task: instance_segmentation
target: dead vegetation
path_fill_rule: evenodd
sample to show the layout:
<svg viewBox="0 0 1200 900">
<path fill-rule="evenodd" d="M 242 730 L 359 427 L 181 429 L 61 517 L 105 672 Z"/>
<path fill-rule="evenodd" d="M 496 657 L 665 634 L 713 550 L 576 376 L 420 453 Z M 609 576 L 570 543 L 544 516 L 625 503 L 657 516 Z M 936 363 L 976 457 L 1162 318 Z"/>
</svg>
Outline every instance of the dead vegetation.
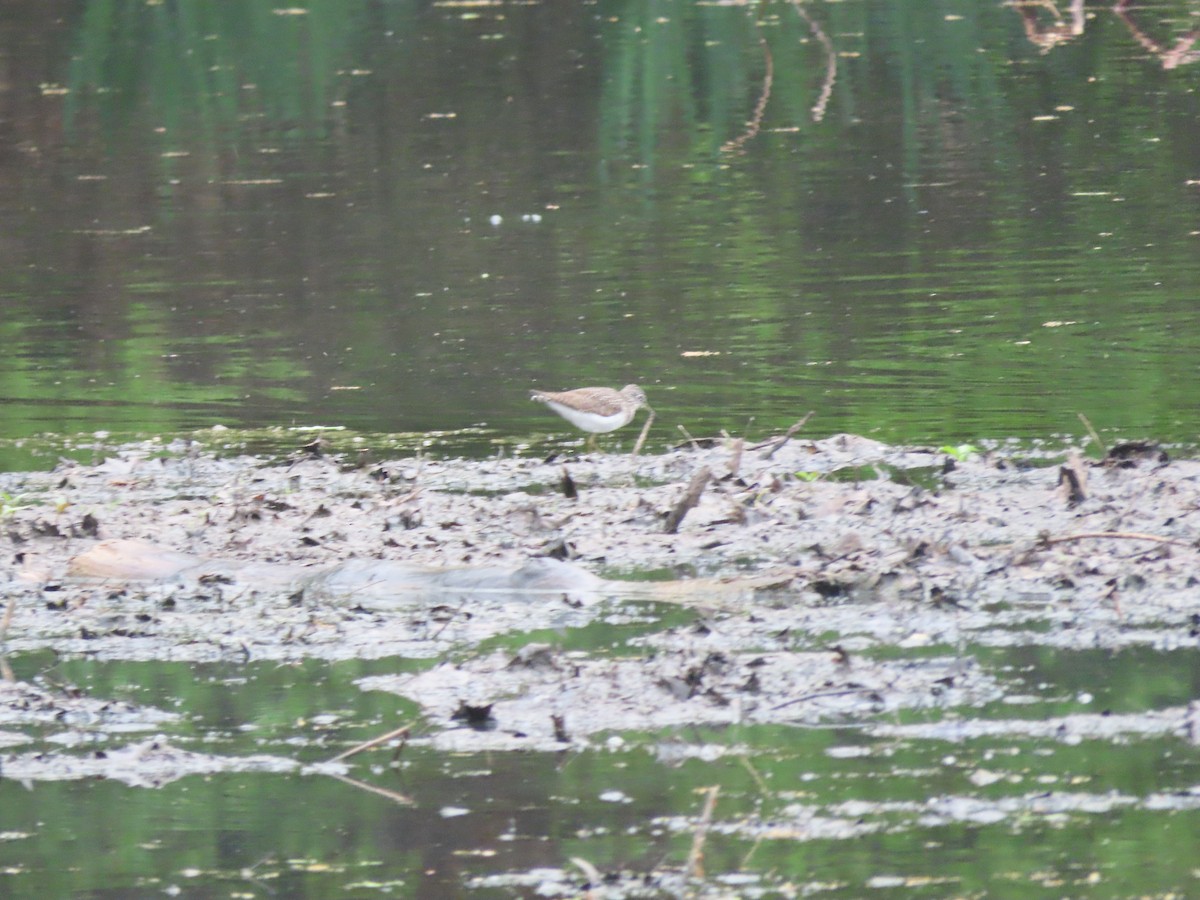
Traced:
<svg viewBox="0 0 1200 900">
<path fill-rule="evenodd" d="M 977 705 L 1003 688 L 961 652 L 965 644 L 1084 646 L 1190 642 L 1200 590 L 1195 572 L 1200 513 L 1200 465 L 1145 442 L 1116 445 L 1100 460 L 1002 447 L 974 453 L 891 447 L 852 434 L 807 441 L 795 436 L 804 420 L 785 435 L 754 447 L 737 440 L 695 440 L 658 456 L 588 455 L 565 459 L 396 460 L 366 465 L 327 455 L 315 445 L 284 464 L 144 446 L 121 448 L 102 464 L 4 475 L 2 489 L 29 499 L 3 523 L 16 565 L 7 576 L 4 628 L 9 651 L 44 649 L 126 659 L 277 659 L 400 656 L 444 659 L 442 664 L 384 686 L 413 697 L 453 747 L 582 745 L 606 729 L 703 722 L 854 719 L 901 707 Z M 695 610 L 693 625 L 660 629 L 641 640 L 650 661 L 595 658 L 547 647 L 523 661 L 501 652 L 475 654 L 473 647 L 497 635 L 583 626 L 598 619 L 654 621 L 663 602 Z M 941 658 L 874 660 L 873 649 L 942 647 Z M 475 730 L 461 711 L 487 708 L 491 731 Z"/>
</svg>

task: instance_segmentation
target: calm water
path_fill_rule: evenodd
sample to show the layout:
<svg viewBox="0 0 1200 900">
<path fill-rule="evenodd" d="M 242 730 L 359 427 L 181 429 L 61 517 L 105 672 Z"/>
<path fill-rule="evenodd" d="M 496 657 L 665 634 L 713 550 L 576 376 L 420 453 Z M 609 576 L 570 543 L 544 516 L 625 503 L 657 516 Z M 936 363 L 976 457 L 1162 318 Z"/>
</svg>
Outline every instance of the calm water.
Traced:
<svg viewBox="0 0 1200 900">
<path fill-rule="evenodd" d="M 1071 742 L 1003 736 L 962 742 L 865 736 L 855 728 L 744 727 L 683 729 L 658 736 L 629 736 L 634 745 L 617 752 L 442 754 L 410 745 L 400 756 L 377 752 L 355 766 L 354 775 L 372 787 L 405 795 L 409 804 L 320 775 L 231 774 L 187 777 L 152 790 L 93 779 L 23 785 L 0 778 L 0 882 L 7 897 L 536 897 L 538 893 L 484 882 L 495 873 L 566 867 L 578 856 L 605 872 L 647 872 L 686 860 L 701 790 L 720 785 L 719 822 L 735 827 L 742 815 L 766 820 L 770 834 L 713 831 L 706 845 L 706 870 L 760 880 L 784 897 L 787 884 L 827 897 L 1064 897 L 1189 896 L 1196 884 L 1194 848 L 1200 837 L 1200 812 L 1194 803 L 1172 810 L 1173 798 L 1187 799 L 1200 779 L 1196 750 L 1178 738 Z M 411 705 L 390 695 L 354 689 L 358 677 L 397 671 L 397 660 L 307 665 L 189 666 L 176 663 L 60 663 L 42 655 L 13 660 L 18 675 L 181 712 L 182 720 L 161 730 L 173 746 L 207 754 L 257 753 L 316 761 L 413 718 Z M 1195 652 L 1080 653 L 1033 650 L 976 652 L 997 672 L 1020 673 L 1034 698 L 1024 706 L 998 704 L 983 717 L 1032 718 L 1108 709 L 1120 714 L 1187 702 L 1200 678 Z M 922 809 L 929 798 L 962 799 L 965 821 L 929 822 L 941 808 Z M 1023 806 L 1056 798 L 1089 797 L 1079 809 L 1031 815 Z M 721 759 L 672 758 L 671 747 L 740 748 Z M 146 735 L 91 736 L 91 747 L 109 750 Z M 81 731 L 47 726 L 44 748 L 54 752 L 59 737 Z"/>
<path fill-rule="evenodd" d="M 26 464 L 11 442 L 44 433 L 178 433 L 211 426 L 340 425 L 366 432 L 454 431 L 453 450 L 470 453 L 566 433 L 561 422 L 527 401 L 527 389 L 640 382 L 659 413 L 650 446 L 723 429 L 757 438 L 814 410 L 810 434 L 856 431 L 899 442 L 1084 434 L 1080 412 L 1106 435 L 1196 441 L 1200 316 L 1200 2 L 1168 0 L 1114 12 L 1109 2 L 1021 12 L 994 0 L 854 0 L 738 6 L 643 0 L 529 4 L 349 0 L 276 4 L 250 0 L 9 0 L 0 11 L 0 465 Z M 471 877 L 586 859 L 606 870 L 683 863 L 692 835 L 656 818 L 697 814 L 697 788 L 722 784 L 722 819 L 786 801 L 906 800 L 960 790 L 973 764 L 1011 776 L 990 790 L 1020 795 L 1083 778 L 1096 793 L 1182 791 L 1200 782 L 1194 748 L 1174 739 L 1069 746 L 1006 741 L 952 750 L 935 742 L 876 744 L 866 758 L 826 752 L 861 739 L 851 730 L 752 729 L 687 735 L 688 741 L 744 744 L 770 796 L 741 762 L 665 764 L 648 749 L 621 755 L 450 757 L 412 748 L 402 771 L 377 780 L 417 800 L 405 807 L 327 778 L 247 775 L 188 778 L 155 791 L 91 781 L 23 785 L 0 777 L 0 891 L 16 896 L 461 896 Z M 1010 883 L 1009 896 L 1122 896 L 1193 891 L 1200 812 L 1133 808 L 1098 815 L 880 830 L 869 838 L 755 841 L 745 835 L 713 835 L 706 851 L 710 872 L 746 869 L 843 897 L 959 896 Z M 68 660 L 67 676 L 91 693 L 179 707 L 189 716 L 170 737 L 194 749 L 327 756 L 300 722 L 341 709 L 339 740 L 370 738 L 410 713 L 399 701 L 358 691 L 352 671 L 103 666 Z M 1042 672 L 1044 699 L 1030 715 L 1063 712 L 1083 670 L 1099 673 L 1085 686 L 1117 709 L 1186 703 L 1199 681 L 1191 656 L 1083 660 L 1067 655 L 1018 662 Z M 18 677 L 32 678 L 51 661 L 17 659 Z M 515 896 L 509 889 L 480 887 L 472 896 Z M 630 803 L 597 799 L 618 788 Z"/>
<path fill-rule="evenodd" d="M 0 335 L 0 429 L 4 437 L 111 430 L 168 433 L 212 425 L 341 425 L 372 432 L 483 428 L 456 447 L 472 452 L 565 429 L 527 399 L 527 389 L 641 382 L 660 413 L 651 444 L 721 429 L 756 437 L 815 409 L 811 432 L 859 431 L 898 441 L 1084 433 L 1077 412 L 1107 433 L 1193 441 L 1196 394 L 1173 389 L 1196 378 L 1200 321 L 1200 69 L 1185 52 L 1197 4 L 1173 1 L 1117 13 L 1088 4 L 1079 35 L 1044 11 L 1021 15 L 1000 3 L 817 2 L 765 10 L 662 2 L 479 4 L 351 1 L 284 10 L 263 2 L 76 2 L 7 3 L 0 17 Z M 756 132 L 745 125 L 766 94 Z"/>
</svg>

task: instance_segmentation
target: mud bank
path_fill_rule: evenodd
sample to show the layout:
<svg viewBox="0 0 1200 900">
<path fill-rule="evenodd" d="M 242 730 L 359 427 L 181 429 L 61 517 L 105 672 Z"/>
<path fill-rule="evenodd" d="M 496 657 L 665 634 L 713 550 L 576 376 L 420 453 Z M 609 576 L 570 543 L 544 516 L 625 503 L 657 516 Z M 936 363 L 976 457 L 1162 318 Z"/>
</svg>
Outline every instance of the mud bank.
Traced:
<svg viewBox="0 0 1200 900">
<path fill-rule="evenodd" d="M 1002 681 L 975 663 L 970 647 L 1171 648 L 1195 646 L 1200 606 L 1196 537 L 1200 530 L 1200 464 L 1145 445 L 1125 445 L 1101 461 L 1066 463 L 1068 456 L 1003 447 L 955 456 L 845 435 L 817 441 L 777 441 L 755 448 L 724 442 L 645 457 L 594 454 L 559 459 L 403 460 L 368 466 L 308 451 L 285 463 L 211 455 L 195 444 L 127 446 L 96 466 L 64 463 L 52 472 L 4 474 L 4 535 L 14 562 L 5 575 L 8 654 L 44 650 L 99 659 L 203 661 L 404 656 L 439 660 L 421 674 L 373 679 L 363 687 L 396 691 L 420 703 L 439 747 L 545 749 L 585 744 L 610 731 L 702 723 L 861 721 L 894 710 L 975 708 L 1005 695 Z M 620 656 L 563 651 L 545 636 L 598 621 L 654 623 L 679 606 L 691 611 L 680 624 L 650 630 Z M 90 566 L 106 541 L 146 541 L 161 567 Z M 532 566 L 570 574 L 546 590 L 527 590 L 512 577 Z M 496 637 L 535 633 L 524 650 L 478 648 Z"/>
</svg>

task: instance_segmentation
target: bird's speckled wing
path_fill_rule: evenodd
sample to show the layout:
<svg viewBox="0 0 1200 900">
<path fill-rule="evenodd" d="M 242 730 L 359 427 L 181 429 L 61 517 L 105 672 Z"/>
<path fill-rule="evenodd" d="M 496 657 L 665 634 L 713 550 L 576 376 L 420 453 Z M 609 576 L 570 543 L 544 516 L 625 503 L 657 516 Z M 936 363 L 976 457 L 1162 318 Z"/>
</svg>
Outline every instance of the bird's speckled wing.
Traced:
<svg viewBox="0 0 1200 900">
<path fill-rule="evenodd" d="M 619 392 L 610 388 L 600 387 L 586 387 L 562 392 L 532 392 L 532 399 L 547 402 L 557 403 L 577 410 L 589 412 L 601 416 L 619 415 L 624 409 L 623 399 Z"/>
</svg>

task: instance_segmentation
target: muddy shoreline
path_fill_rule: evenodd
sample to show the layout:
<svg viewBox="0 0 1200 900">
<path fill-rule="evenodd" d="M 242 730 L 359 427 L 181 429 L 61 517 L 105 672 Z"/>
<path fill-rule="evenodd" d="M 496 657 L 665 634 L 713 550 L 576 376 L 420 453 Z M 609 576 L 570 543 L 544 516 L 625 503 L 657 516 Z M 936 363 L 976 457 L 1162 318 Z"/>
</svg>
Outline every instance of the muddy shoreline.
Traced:
<svg viewBox="0 0 1200 900">
<path fill-rule="evenodd" d="M 313 449 L 282 463 L 212 454 L 196 443 L 124 445 L 95 466 L 64 462 L 52 472 L 4 473 L 5 533 L 13 560 L 3 591 L 11 611 L 4 648 L 9 655 L 46 650 L 104 660 L 230 661 L 404 657 L 431 660 L 419 674 L 371 680 L 364 689 L 395 691 L 420 703 L 433 745 L 461 750 L 582 747 L 615 731 L 701 723 L 863 722 L 900 709 L 976 708 L 1004 695 L 1002 680 L 976 663 L 971 648 L 1025 646 L 1074 648 L 1193 647 L 1200 627 L 1196 537 L 1200 530 L 1200 464 L 1148 445 L 1130 445 L 1102 460 L 1076 461 L 1067 478 L 1068 454 L 1003 446 L 976 452 L 893 447 L 845 434 L 817 441 L 793 439 L 752 448 L 726 442 L 689 446 L 656 456 L 597 454 L 479 460 L 402 459 L 371 465 Z M 653 623 L 681 607 L 688 615 L 637 640 L 642 656 L 616 658 L 563 650 L 544 637 L 596 621 Z M 77 561 L 112 540 L 147 542 L 192 563 L 157 577 L 81 574 Z M 528 593 L 494 582 L 542 557 L 556 560 L 582 579 L 573 587 Z M 396 564 L 479 575 L 474 582 L 401 587 L 379 573 Z M 540 634 L 523 649 L 478 649 L 502 635 Z M 709 473 L 692 508 L 680 504 L 705 469 Z M 487 728 L 465 726 L 463 710 L 483 710 Z"/>
</svg>

